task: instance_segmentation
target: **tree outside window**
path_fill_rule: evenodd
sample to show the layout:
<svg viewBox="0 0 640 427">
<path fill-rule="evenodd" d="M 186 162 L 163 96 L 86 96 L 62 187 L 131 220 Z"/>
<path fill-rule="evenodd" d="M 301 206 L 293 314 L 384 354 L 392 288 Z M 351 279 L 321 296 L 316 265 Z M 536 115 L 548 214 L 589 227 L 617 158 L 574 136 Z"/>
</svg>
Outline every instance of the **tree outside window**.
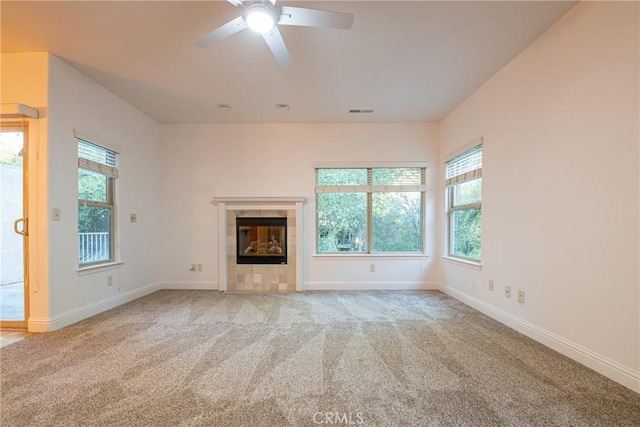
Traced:
<svg viewBox="0 0 640 427">
<path fill-rule="evenodd" d="M 423 249 L 423 213 L 425 185 L 425 167 L 384 167 L 380 168 L 316 168 L 317 218 L 317 253 L 421 253 Z"/>
</svg>

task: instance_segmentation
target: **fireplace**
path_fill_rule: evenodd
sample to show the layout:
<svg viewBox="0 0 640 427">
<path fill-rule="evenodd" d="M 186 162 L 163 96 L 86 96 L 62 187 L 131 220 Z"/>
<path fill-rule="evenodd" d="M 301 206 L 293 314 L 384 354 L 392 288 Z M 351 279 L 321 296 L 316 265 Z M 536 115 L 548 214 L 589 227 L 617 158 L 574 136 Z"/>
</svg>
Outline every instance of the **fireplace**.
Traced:
<svg viewBox="0 0 640 427">
<path fill-rule="evenodd" d="M 236 264 L 287 264 L 287 217 L 236 217 L 236 236 L 237 242 L 236 246 L 237 250 L 236 259 Z"/>
</svg>

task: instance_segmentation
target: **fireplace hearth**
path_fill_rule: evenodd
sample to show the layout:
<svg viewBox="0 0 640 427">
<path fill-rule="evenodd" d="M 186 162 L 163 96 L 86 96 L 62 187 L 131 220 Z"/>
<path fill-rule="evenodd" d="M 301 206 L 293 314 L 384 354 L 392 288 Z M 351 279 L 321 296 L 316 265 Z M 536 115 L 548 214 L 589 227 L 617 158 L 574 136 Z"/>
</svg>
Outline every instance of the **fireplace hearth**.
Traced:
<svg viewBox="0 0 640 427">
<path fill-rule="evenodd" d="M 304 259 L 302 255 L 304 228 L 304 219 L 303 207 L 306 202 L 305 197 L 268 197 L 264 198 L 234 197 L 222 197 L 211 200 L 218 207 L 218 289 L 222 291 L 259 293 L 268 292 L 290 292 L 303 290 Z M 255 237 L 251 239 L 252 227 L 267 226 L 266 233 L 255 230 Z M 261 232 L 264 237 L 263 246 L 257 244 L 258 236 Z M 274 264 L 265 264 L 263 260 L 267 260 L 272 256 L 278 256 L 268 261 Z M 272 241 L 272 254 L 269 253 L 269 240 Z M 281 247 L 283 253 L 279 254 L 274 247 Z M 281 235 L 275 227 L 284 227 Z M 255 254 L 252 242 L 256 242 Z M 265 217 L 269 219 L 266 223 L 262 222 Z M 238 224 L 247 228 L 239 229 Z M 277 221 L 269 223 L 273 218 Z M 275 246 L 274 239 L 279 243 Z M 261 220 L 257 223 L 252 221 Z"/>
</svg>

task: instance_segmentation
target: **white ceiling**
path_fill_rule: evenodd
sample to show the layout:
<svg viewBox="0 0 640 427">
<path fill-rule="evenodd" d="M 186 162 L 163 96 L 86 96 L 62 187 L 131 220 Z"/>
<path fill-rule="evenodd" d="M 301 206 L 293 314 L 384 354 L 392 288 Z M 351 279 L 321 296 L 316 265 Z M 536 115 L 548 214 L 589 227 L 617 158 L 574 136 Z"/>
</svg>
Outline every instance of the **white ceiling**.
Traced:
<svg viewBox="0 0 640 427">
<path fill-rule="evenodd" d="M 569 10 L 576 2 L 549 1 L 445 2 L 423 1 L 365 1 L 279 2 L 283 4 L 353 13 L 355 17 L 352 30 L 342 30 L 281 26 L 281 32 L 294 62 L 293 69 L 280 68 L 260 36 L 247 29 L 204 50 L 194 43 L 214 29 L 241 14 L 241 10 L 224 1 L 133 1 L 129 2 L 95 1 L 32 2 L 3 0 L 1 6 L 1 48 L 3 53 L 47 51 L 60 57 L 159 123 L 292 122 L 426 122 L 440 120 Z M 348 109 L 375 109 L 373 114 L 349 114 Z M 273 106 L 277 103 L 291 104 L 290 111 L 279 111 Z M 215 108 L 220 102 L 233 107 L 227 112 Z"/>
</svg>

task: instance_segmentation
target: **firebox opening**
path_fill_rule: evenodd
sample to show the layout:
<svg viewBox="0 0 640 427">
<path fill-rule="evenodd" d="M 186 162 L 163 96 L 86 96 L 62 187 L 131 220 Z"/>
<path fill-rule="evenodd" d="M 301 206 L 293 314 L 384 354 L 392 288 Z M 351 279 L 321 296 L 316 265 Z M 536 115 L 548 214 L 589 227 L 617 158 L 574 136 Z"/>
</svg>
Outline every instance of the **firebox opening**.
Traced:
<svg viewBox="0 0 640 427">
<path fill-rule="evenodd" d="M 238 217 L 236 221 L 237 257 L 237 264 L 287 264 L 287 218 L 278 217 L 274 218 L 268 218 L 260 217 L 256 218 Z"/>
</svg>

